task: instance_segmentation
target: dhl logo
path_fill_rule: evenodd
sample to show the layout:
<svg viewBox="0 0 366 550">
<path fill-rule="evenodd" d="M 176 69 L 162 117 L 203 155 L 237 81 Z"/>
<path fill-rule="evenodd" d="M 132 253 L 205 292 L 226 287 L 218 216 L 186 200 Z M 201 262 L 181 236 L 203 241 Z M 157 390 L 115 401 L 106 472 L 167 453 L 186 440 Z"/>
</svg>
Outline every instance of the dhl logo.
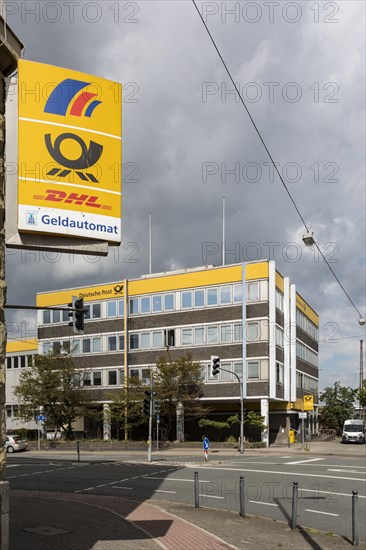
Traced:
<svg viewBox="0 0 366 550">
<path fill-rule="evenodd" d="M 89 206 L 87 207 L 99 208 L 103 210 L 111 210 L 111 206 L 107 205 L 103 205 L 97 202 L 100 197 L 86 194 L 78 194 L 74 192 L 70 193 L 58 190 L 54 190 L 48 189 L 46 191 L 47 195 L 33 195 L 34 199 L 61 203 Z"/>
</svg>

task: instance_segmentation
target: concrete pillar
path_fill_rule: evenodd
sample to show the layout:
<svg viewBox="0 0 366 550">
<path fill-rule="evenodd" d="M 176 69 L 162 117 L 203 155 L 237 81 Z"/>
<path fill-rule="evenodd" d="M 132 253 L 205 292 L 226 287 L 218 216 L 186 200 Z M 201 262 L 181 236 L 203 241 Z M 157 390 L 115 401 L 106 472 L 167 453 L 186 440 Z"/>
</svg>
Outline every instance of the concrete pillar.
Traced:
<svg viewBox="0 0 366 550">
<path fill-rule="evenodd" d="M 103 404 L 103 439 L 106 440 L 110 440 L 111 438 L 111 417 L 110 408 L 109 404 Z"/>
<path fill-rule="evenodd" d="M 263 418 L 264 416 L 264 422 L 267 426 L 267 428 L 261 431 L 261 441 L 265 443 L 267 448 L 269 445 L 269 403 L 268 399 L 261 399 L 260 403 L 261 405 L 261 411 L 260 413 Z"/>
</svg>

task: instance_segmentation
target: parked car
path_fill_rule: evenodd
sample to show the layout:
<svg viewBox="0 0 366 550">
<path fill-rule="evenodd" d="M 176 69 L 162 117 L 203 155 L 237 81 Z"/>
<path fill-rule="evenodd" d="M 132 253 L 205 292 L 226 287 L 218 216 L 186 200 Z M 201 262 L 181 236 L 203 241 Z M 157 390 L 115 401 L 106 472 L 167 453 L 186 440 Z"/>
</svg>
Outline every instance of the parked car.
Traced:
<svg viewBox="0 0 366 550">
<path fill-rule="evenodd" d="M 6 438 L 6 443 L 5 445 L 7 454 L 8 453 L 12 453 L 16 451 L 26 451 L 28 447 L 28 445 L 27 440 L 23 439 L 20 435 L 7 435 Z"/>
</svg>

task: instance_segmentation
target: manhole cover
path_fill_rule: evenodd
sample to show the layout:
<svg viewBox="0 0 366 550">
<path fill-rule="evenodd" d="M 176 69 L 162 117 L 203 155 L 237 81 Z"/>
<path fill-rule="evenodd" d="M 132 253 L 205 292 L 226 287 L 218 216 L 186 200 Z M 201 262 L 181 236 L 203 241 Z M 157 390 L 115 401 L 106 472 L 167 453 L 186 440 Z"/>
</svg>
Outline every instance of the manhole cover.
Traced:
<svg viewBox="0 0 366 550">
<path fill-rule="evenodd" d="M 56 535 L 67 534 L 71 532 L 60 529 L 52 527 L 44 526 L 37 526 L 39 527 L 35 527 L 23 528 L 22 531 L 28 532 L 41 535 L 48 536 L 52 536 Z"/>
</svg>

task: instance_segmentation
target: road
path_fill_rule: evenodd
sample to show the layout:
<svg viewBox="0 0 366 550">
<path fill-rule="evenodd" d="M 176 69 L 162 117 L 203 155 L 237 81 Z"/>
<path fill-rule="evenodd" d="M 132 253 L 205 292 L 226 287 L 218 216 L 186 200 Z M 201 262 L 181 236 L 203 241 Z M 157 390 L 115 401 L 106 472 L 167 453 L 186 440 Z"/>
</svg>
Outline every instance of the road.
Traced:
<svg viewBox="0 0 366 550">
<path fill-rule="evenodd" d="M 276 456 L 246 456 L 220 455 L 220 460 L 211 460 L 207 465 L 197 462 L 197 456 L 186 454 L 182 463 L 182 456 L 172 454 L 168 460 L 160 460 L 149 464 L 144 461 L 145 456 L 128 461 L 128 457 L 122 462 L 83 462 L 61 461 L 54 458 L 46 459 L 33 458 L 31 452 L 8 457 L 7 474 L 11 489 L 41 493 L 52 493 L 56 499 L 59 493 L 67 494 L 72 501 L 75 494 L 82 495 L 87 500 L 89 494 L 112 495 L 117 498 L 165 500 L 194 505 L 194 472 L 198 471 L 200 505 L 218 509 L 239 511 L 239 478 L 244 475 L 246 514 L 264 516 L 280 521 L 290 522 L 291 513 L 293 482 L 297 481 L 299 486 L 298 525 L 350 537 L 351 532 L 352 490 L 358 490 L 358 520 L 361 540 L 366 540 L 366 527 L 361 518 L 366 517 L 366 488 L 365 484 L 366 464 L 363 456 L 335 457 L 305 455 L 300 456 L 286 455 L 285 449 L 283 454 Z"/>
</svg>

